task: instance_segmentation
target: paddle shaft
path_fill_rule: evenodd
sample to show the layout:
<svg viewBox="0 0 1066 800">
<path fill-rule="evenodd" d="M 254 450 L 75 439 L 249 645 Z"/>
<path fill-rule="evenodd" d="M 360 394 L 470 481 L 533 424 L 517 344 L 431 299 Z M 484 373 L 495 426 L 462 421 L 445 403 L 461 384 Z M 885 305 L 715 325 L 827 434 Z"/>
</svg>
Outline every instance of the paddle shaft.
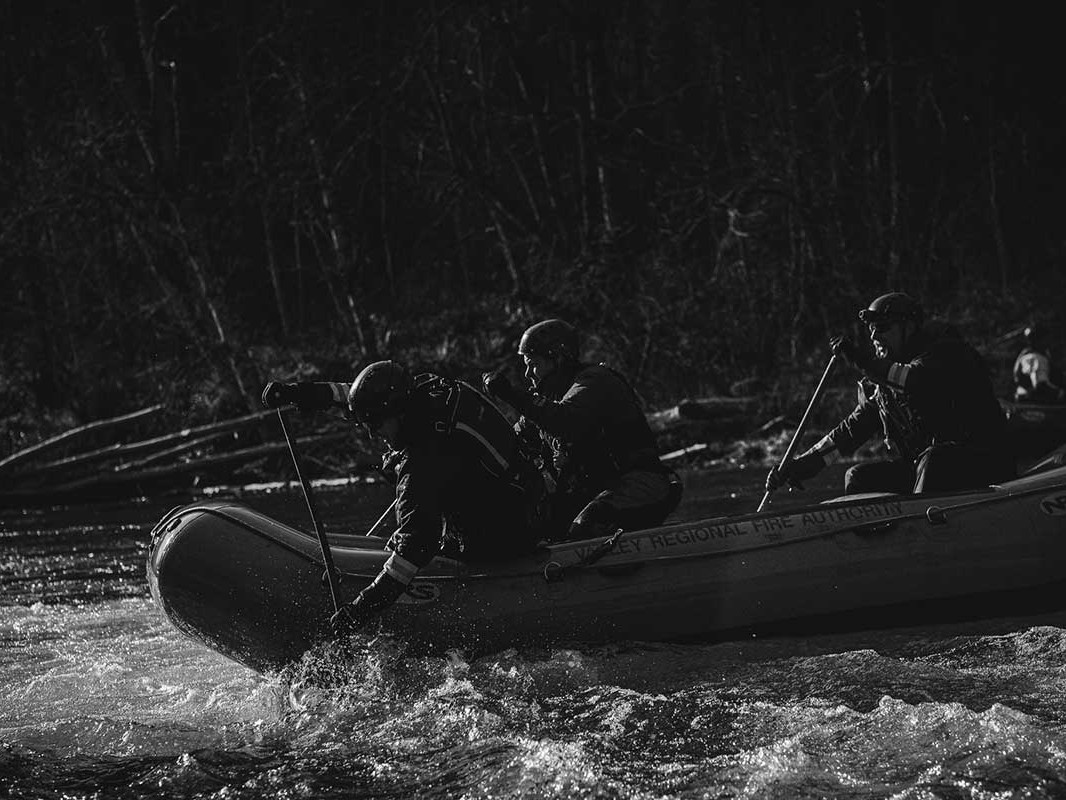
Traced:
<svg viewBox="0 0 1066 800">
<path fill-rule="evenodd" d="M 314 504 L 312 488 L 309 482 L 304 478 L 297 453 L 282 409 L 280 407 L 277 411 L 279 421 L 290 453 L 297 477 L 301 485 L 316 534 L 319 541 L 331 596 L 335 612 L 340 610 L 339 591 L 336 572 L 330 548 L 325 535 L 320 526 Z"/>
<path fill-rule="evenodd" d="M 374 535 L 374 533 L 381 524 L 391 512 L 392 512 L 396 505 L 396 501 L 394 498 L 392 502 L 368 531 L 365 535 L 369 537 Z"/>
<path fill-rule="evenodd" d="M 823 393 L 836 362 L 837 356 L 833 355 L 830 359 L 803 415 L 795 431 L 791 441 L 777 469 L 779 469 L 789 462 L 812 413 Z M 771 492 L 766 491 L 756 511 L 762 511 L 769 500 Z"/>
</svg>

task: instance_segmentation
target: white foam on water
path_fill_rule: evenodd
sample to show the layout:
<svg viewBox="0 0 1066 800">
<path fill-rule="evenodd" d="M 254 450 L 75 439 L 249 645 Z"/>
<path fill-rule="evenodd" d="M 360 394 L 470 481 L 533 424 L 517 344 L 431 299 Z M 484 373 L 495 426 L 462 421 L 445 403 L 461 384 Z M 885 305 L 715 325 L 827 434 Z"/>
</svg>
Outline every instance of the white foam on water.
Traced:
<svg viewBox="0 0 1066 800">
<path fill-rule="evenodd" d="M 0 740 L 10 745 L 51 751 L 58 755 L 104 753 L 112 755 L 155 754 L 212 746 L 231 738 L 247 739 L 250 731 L 272 727 L 280 715 L 275 693 L 261 676 L 184 638 L 167 623 L 148 599 L 111 601 L 91 606 L 0 607 L 0 638 L 6 643 L 0 654 L 0 680 L 4 684 L 6 701 L 0 709 Z"/>
</svg>

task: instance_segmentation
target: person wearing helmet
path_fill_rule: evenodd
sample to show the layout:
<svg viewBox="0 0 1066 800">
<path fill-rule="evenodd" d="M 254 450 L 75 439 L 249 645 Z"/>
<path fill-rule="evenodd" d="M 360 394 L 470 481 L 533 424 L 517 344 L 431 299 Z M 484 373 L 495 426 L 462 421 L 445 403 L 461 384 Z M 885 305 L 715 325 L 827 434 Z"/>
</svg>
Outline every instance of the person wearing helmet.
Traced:
<svg viewBox="0 0 1066 800">
<path fill-rule="evenodd" d="M 678 505 L 681 495 L 681 481 L 659 461 L 655 439 L 634 390 L 622 375 L 603 364 L 591 365 L 579 361 L 578 336 L 571 324 L 556 318 L 535 323 L 523 333 L 518 348 L 532 392 L 514 385 L 502 370 L 482 376 L 487 390 L 522 415 L 514 427 L 556 486 L 552 496 L 553 528 L 559 538 L 580 539 L 658 525 Z"/>
<path fill-rule="evenodd" d="M 1021 402 L 1051 404 L 1062 403 L 1066 398 L 1066 392 L 1053 381 L 1050 354 L 1042 329 L 1034 324 L 1025 329 L 1026 345 L 1016 359 L 1013 369 L 1013 377 L 1015 385 L 1015 400 Z"/>
<path fill-rule="evenodd" d="M 815 445 L 795 459 L 770 471 L 765 482 L 769 492 L 786 482 L 796 485 L 816 475 L 836 454 L 849 455 L 878 432 L 884 437 L 891 459 L 854 465 L 845 474 L 845 493 L 879 492 L 914 493 L 974 488 L 1013 478 L 1016 469 L 1006 441 L 1006 422 L 981 355 L 948 327 L 925 325 L 922 307 L 906 294 L 895 292 L 877 297 L 858 317 L 867 326 L 871 347 L 862 347 L 844 335 L 831 340 L 832 352 L 862 372 L 858 404 L 851 414 Z"/>
<path fill-rule="evenodd" d="M 331 383 L 269 383 L 263 393 L 263 403 L 272 408 L 292 404 L 305 411 L 323 410 L 333 405 L 344 405 L 349 417 L 388 445 L 383 468 L 395 474 L 395 530 L 385 547 L 392 551 L 381 572 L 352 602 L 342 608 L 330 622 L 338 635 L 361 626 L 399 598 L 420 570 L 441 552 L 468 561 L 501 560 L 534 550 L 542 534 L 542 515 L 547 491 L 538 468 L 521 456 L 518 438 L 509 421 L 485 395 L 467 383 L 428 373 L 412 376 L 404 366 L 394 361 L 377 361 L 364 368 L 351 385 Z"/>
</svg>

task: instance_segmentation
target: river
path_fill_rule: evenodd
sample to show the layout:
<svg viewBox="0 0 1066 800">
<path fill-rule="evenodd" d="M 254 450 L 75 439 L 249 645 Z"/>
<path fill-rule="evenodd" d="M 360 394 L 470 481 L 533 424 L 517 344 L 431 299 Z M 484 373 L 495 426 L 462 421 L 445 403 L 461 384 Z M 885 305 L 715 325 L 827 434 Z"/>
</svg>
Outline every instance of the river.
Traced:
<svg viewBox="0 0 1066 800">
<path fill-rule="evenodd" d="M 144 576 L 149 529 L 170 507 L 191 498 L 171 497 L 102 504 L 0 512 L 0 686 L 0 798 L 264 797 L 309 798 L 808 798 L 975 798 L 1066 797 L 1066 628 L 1066 617 L 1003 619 L 929 628 L 683 646 L 622 643 L 606 647 L 528 652 L 509 650 L 471 660 L 461 652 L 415 659 L 388 644 L 346 662 L 304 664 L 284 675 L 261 676 L 178 634 L 152 602 Z M 687 475 L 682 518 L 750 509 L 759 503 L 758 476 L 743 470 Z M 327 530 L 365 531 L 388 502 L 385 488 L 318 488 L 317 499 Z M 248 505 L 308 529 L 303 497 L 291 489 L 241 492 Z"/>
</svg>

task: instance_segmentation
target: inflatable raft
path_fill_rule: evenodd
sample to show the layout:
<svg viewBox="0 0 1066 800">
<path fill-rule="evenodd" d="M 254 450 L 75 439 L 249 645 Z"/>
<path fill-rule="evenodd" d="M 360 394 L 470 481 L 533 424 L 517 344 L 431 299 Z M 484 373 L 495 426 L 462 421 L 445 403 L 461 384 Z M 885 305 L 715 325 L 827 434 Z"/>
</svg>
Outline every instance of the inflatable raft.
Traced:
<svg viewBox="0 0 1066 800">
<path fill-rule="evenodd" d="M 677 523 L 600 540 L 557 544 L 504 564 L 480 565 L 439 557 L 419 574 L 405 595 L 372 625 L 430 647 L 487 652 L 520 644 L 717 640 L 760 634 L 857 629 L 930 622 L 955 614 L 1001 616 L 1021 600 L 1028 609 L 1066 608 L 1066 467 L 1052 459 L 1038 472 L 989 489 L 944 495 L 867 495 L 761 513 Z M 295 660 L 327 634 L 327 621 L 333 611 L 317 537 L 234 502 L 203 502 L 171 510 L 153 529 L 147 571 L 153 597 L 176 628 L 228 657 L 259 671 L 274 671 Z M 342 600 L 350 600 L 377 574 L 387 556 L 380 538 L 330 535 L 332 557 L 339 572 Z"/>
<path fill-rule="evenodd" d="M 1051 446 L 1056 446 L 1066 441 L 1066 404 L 1041 404 L 1001 400 L 1000 404 L 1007 419 L 1007 429 L 1015 454 L 1022 458 L 1044 452 Z"/>
</svg>

